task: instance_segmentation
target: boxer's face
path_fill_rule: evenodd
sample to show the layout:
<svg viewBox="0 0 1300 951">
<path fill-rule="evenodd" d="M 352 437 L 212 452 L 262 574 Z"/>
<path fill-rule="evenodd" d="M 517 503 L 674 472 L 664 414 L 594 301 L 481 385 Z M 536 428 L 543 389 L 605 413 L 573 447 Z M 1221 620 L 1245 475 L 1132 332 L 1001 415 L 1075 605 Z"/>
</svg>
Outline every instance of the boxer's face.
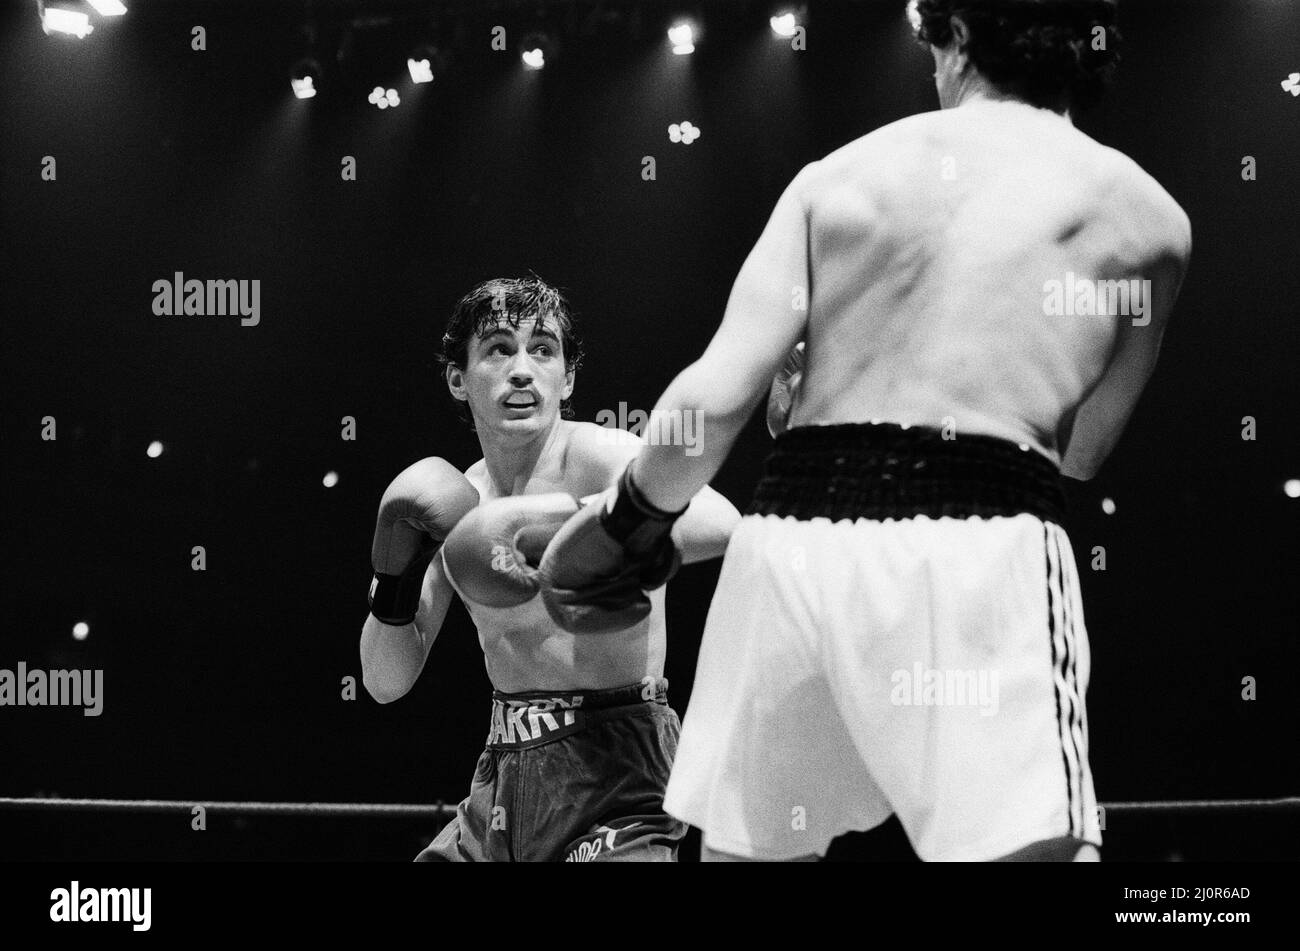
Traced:
<svg viewBox="0 0 1300 951">
<path fill-rule="evenodd" d="M 467 400 L 477 428 L 527 433 L 551 428 L 560 412 L 561 402 L 572 394 L 574 374 L 567 372 L 561 341 L 553 321 L 524 318 L 516 328 L 504 322 L 477 335 L 469 344 L 465 369 L 450 367 L 446 379 L 454 397 Z"/>
</svg>

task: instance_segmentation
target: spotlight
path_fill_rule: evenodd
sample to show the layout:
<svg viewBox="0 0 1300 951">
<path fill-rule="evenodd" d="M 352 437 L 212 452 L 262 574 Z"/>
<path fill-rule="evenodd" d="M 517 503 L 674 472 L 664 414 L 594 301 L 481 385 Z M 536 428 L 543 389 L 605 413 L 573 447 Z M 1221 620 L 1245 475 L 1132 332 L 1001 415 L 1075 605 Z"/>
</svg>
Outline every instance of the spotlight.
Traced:
<svg viewBox="0 0 1300 951">
<path fill-rule="evenodd" d="M 314 59 L 305 58 L 298 61 L 291 70 L 291 87 L 296 97 L 302 99 L 312 98 L 317 94 L 320 75 L 319 65 Z"/>
<path fill-rule="evenodd" d="M 125 6 L 118 0 L 87 0 L 88 4 L 100 15 L 106 17 L 123 15 L 127 12 Z"/>
<path fill-rule="evenodd" d="M 668 28 L 668 38 L 672 46 L 673 53 L 679 55 L 686 55 L 694 52 L 694 28 L 690 23 L 682 22 Z"/>
<path fill-rule="evenodd" d="M 75 640 L 82 641 L 88 637 L 89 631 L 89 626 L 85 621 L 80 621 L 74 624 L 72 631 L 72 635 Z"/>
<path fill-rule="evenodd" d="M 906 10 L 906 14 L 913 32 L 919 32 L 922 25 L 922 17 L 919 11 L 917 0 L 910 0 Z"/>
<path fill-rule="evenodd" d="M 82 12 L 60 7 L 50 8 L 38 0 L 38 12 L 41 18 L 42 28 L 46 35 L 56 32 L 83 38 L 93 31 L 88 15 Z"/>
<path fill-rule="evenodd" d="M 687 120 L 679 124 L 673 124 L 669 126 L 668 130 L 670 141 L 674 143 L 680 143 L 688 145 L 697 139 L 701 134 L 700 130 Z"/>
<path fill-rule="evenodd" d="M 1300 498 L 1300 479 L 1290 479 L 1285 482 L 1284 487 L 1284 492 L 1288 498 Z"/>
<path fill-rule="evenodd" d="M 400 104 L 400 97 L 395 89 L 390 88 L 386 90 L 381 86 L 376 86 L 368 96 L 368 102 L 372 103 L 382 110 L 390 107 L 395 107 Z"/>
<path fill-rule="evenodd" d="M 771 29 L 778 37 L 789 38 L 795 35 L 797 28 L 797 21 L 794 12 L 786 12 L 779 15 L 772 16 L 769 21 Z"/>
<path fill-rule="evenodd" d="M 331 488 L 338 484 L 339 479 L 338 472 L 332 471 L 327 472 L 323 478 L 322 483 L 326 488 Z"/>
<path fill-rule="evenodd" d="M 556 49 L 555 42 L 548 33 L 535 31 L 525 36 L 520 46 L 520 56 L 525 67 L 531 70 L 539 70 L 545 67 L 548 60 L 553 60 Z"/>
<path fill-rule="evenodd" d="M 147 448 L 146 453 L 149 458 L 156 458 L 160 457 L 164 449 L 163 444 L 159 441 L 156 440 L 151 442 Z"/>
<path fill-rule="evenodd" d="M 431 66 L 431 61 L 427 58 L 416 59 L 408 57 L 406 62 L 409 73 L 413 82 L 417 84 L 432 83 L 434 78 Z"/>
<path fill-rule="evenodd" d="M 1107 515 L 1113 515 L 1116 510 L 1116 505 L 1113 499 L 1107 497 L 1102 500 L 1101 505 L 1102 511 Z"/>
<path fill-rule="evenodd" d="M 425 84 L 434 82 L 437 75 L 446 71 L 448 56 L 438 47 L 429 43 L 421 43 L 409 51 L 406 63 L 412 82 L 416 84 Z"/>
</svg>

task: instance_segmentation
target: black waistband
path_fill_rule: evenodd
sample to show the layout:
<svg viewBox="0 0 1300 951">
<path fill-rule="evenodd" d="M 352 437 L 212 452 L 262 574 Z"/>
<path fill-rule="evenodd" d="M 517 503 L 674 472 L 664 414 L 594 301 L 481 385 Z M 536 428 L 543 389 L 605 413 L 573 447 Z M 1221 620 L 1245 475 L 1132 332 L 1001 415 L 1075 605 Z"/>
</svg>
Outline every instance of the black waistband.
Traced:
<svg viewBox="0 0 1300 951">
<path fill-rule="evenodd" d="M 535 691 L 509 694 L 494 690 L 490 727 L 486 747 L 491 750 L 520 750 L 541 746 L 580 732 L 591 724 L 636 714 L 656 705 L 666 706 L 667 679 L 647 676 L 637 683 L 611 689 L 591 691 Z"/>
<path fill-rule="evenodd" d="M 587 710 L 615 707 L 646 701 L 666 704 L 667 679 L 647 676 L 639 682 L 618 687 L 598 690 L 548 690 L 511 693 L 493 690 L 493 700 L 512 704 L 528 704 L 538 700 L 563 700 L 566 705 Z"/>
<path fill-rule="evenodd" d="M 986 435 L 956 435 L 952 439 L 936 428 L 880 423 L 855 423 L 791 428 L 777 437 L 747 514 L 790 516 L 803 520 L 822 517 L 837 520 L 907 518 L 919 516 L 955 518 L 1009 516 L 1026 513 L 1060 524 L 1066 505 L 1057 466 L 1029 447 Z"/>
</svg>

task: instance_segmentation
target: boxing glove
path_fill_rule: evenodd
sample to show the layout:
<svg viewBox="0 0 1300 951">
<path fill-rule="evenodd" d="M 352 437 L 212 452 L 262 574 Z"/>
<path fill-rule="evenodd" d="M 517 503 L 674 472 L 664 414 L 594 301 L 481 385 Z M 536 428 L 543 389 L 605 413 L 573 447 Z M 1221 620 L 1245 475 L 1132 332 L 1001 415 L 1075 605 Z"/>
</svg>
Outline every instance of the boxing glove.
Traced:
<svg viewBox="0 0 1300 951">
<path fill-rule="evenodd" d="M 479 503 L 479 493 L 457 468 L 439 457 L 428 457 L 409 466 L 390 483 L 381 500 L 372 546 L 372 564 L 374 572 L 369 594 L 370 612 L 383 623 L 399 626 L 413 621 L 418 607 L 424 573 L 439 544 L 449 535 L 457 523 Z"/>
<path fill-rule="evenodd" d="M 638 491 L 627 467 L 620 478 L 617 495 L 605 504 L 588 506 L 568 520 L 547 546 L 540 566 L 544 579 L 543 600 L 553 620 L 565 630 L 579 634 L 601 634 L 622 631 L 642 621 L 652 609 L 645 592 L 665 585 L 681 564 L 680 554 L 670 536 L 672 526 L 684 511 L 668 514 L 651 505 Z"/>
<path fill-rule="evenodd" d="M 538 569 L 548 544 L 569 517 L 579 510 L 579 502 L 565 492 L 504 497 L 485 502 L 463 518 L 445 541 L 443 556 L 451 580 L 467 599 L 487 607 L 510 608 L 531 600 L 540 590 L 541 582 Z"/>
<path fill-rule="evenodd" d="M 788 428 L 789 417 L 800 389 L 805 362 L 805 344 L 802 340 L 792 349 L 780 371 L 775 375 L 770 389 L 767 407 L 767 423 L 770 435 L 774 438 Z"/>
</svg>

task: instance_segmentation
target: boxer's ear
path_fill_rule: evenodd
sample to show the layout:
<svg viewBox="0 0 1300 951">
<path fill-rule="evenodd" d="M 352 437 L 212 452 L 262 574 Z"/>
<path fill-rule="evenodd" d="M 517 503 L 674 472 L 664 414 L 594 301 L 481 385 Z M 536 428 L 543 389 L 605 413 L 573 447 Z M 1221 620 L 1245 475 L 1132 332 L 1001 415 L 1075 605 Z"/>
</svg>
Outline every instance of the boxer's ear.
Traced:
<svg viewBox="0 0 1300 951">
<path fill-rule="evenodd" d="M 575 385 L 576 373 L 575 369 L 570 369 L 566 371 L 565 380 L 565 385 L 562 394 L 562 399 L 570 399 Z"/>
<path fill-rule="evenodd" d="M 448 364 L 445 369 L 445 378 L 449 391 L 454 398 L 461 401 L 469 401 L 464 384 L 464 370 L 454 364 Z"/>
<path fill-rule="evenodd" d="M 959 57 L 958 68 L 963 70 L 970 58 L 966 51 L 970 36 L 969 29 L 966 23 L 957 15 L 952 15 L 950 19 L 950 28 L 952 35 L 953 53 Z"/>
</svg>

